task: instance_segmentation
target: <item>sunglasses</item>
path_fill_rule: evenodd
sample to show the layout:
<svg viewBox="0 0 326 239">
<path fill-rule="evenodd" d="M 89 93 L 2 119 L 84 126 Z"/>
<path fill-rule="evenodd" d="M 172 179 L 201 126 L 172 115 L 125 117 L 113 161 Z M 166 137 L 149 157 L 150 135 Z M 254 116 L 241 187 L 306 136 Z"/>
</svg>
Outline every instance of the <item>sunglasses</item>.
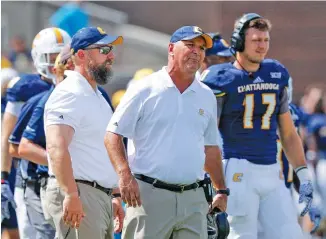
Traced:
<svg viewBox="0 0 326 239">
<path fill-rule="evenodd" d="M 97 47 L 93 47 L 87 48 L 84 50 L 99 49 L 99 53 L 102 54 L 107 55 L 113 50 L 113 46 L 104 46 L 100 47 L 101 46 Z"/>
</svg>

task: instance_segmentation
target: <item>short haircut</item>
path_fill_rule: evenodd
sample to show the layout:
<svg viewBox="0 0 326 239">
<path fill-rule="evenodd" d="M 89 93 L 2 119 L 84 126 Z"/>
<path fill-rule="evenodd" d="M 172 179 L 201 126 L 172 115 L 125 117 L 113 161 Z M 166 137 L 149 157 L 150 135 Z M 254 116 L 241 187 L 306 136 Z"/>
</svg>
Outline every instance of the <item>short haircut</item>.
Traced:
<svg viewBox="0 0 326 239">
<path fill-rule="evenodd" d="M 261 31 L 271 31 L 272 26 L 270 21 L 267 19 L 261 18 L 257 18 L 259 19 L 255 19 L 251 21 L 250 22 L 246 28 L 244 29 L 245 33 L 249 28 L 253 28 L 257 29 Z"/>
</svg>

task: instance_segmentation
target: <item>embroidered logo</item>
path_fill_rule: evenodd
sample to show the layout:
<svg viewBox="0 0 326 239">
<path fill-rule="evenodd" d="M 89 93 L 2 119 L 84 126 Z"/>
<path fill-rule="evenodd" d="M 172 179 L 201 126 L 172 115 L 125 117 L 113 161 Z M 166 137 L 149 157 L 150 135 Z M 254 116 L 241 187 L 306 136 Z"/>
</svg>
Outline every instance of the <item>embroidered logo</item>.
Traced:
<svg viewBox="0 0 326 239">
<path fill-rule="evenodd" d="M 252 82 L 255 83 L 262 83 L 265 81 L 263 80 L 259 77 L 258 77 Z"/>
<path fill-rule="evenodd" d="M 282 72 L 270 72 L 271 79 L 272 78 L 276 78 L 280 79 L 282 74 L 280 73 Z"/>
</svg>

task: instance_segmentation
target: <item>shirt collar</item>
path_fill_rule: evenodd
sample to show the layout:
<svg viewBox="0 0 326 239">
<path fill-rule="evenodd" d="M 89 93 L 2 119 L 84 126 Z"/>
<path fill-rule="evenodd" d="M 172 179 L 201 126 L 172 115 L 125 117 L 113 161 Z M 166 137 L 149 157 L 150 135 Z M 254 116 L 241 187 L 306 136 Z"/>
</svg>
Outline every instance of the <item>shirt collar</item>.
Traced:
<svg viewBox="0 0 326 239">
<path fill-rule="evenodd" d="M 86 95 L 93 94 L 102 94 L 97 87 L 96 91 L 95 91 L 83 75 L 82 75 L 78 72 L 77 71 L 65 70 L 64 73 L 67 77 L 77 77 L 78 81 L 81 85 L 81 86 L 85 91 L 84 93 L 88 94 Z"/>
<path fill-rule="evenodd" d="M 176 87 L 170 76 L 167 71 L 167 67 L 165 65 L 161 70 L 164 77 L 163 79 L 166 86 L 169 87 Z M 192 84 L 185 90 L 185 92 L 190 91 L 197 92 L 198 89 L 200 85 L 199 80 L 200 80 L 197 73 L 195 76 L 194 82 L 193 80 Z"/>
</svg>

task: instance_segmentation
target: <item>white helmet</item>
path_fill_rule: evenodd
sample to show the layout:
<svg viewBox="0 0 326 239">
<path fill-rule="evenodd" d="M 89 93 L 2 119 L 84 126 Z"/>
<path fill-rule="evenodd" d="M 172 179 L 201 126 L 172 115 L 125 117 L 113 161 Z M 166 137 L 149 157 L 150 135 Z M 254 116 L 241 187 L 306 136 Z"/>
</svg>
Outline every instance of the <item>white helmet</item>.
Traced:
<svg viewBox="0 0 326 239">
<path fill-rule="evenodd" d="M 54 63 L 50 63 L 50 53 L 60 53 L 61 49 L 67 44 L 71 43 L 71 38 L 67 32 L 63 30 L 58 28 L 53 27 L 51 28 L 47 28 L 40 31 L 35 37 L 33 41 L 31 53 L 35 67 L 38 73 L 45 77 L 49 79 L 55 80 L 55 76 L 49 71 L 49 67 L 54 66 Z"/>
</svg>

